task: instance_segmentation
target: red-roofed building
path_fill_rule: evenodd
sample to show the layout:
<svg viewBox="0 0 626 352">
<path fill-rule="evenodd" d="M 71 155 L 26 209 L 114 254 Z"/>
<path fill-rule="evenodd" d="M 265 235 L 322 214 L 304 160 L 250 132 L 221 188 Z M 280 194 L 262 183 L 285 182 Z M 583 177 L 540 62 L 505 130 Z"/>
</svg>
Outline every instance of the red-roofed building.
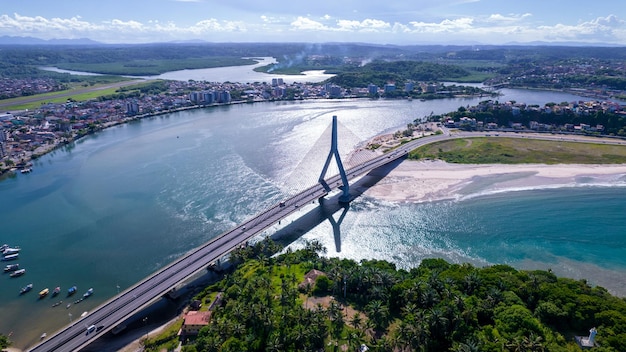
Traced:
<svg viewBox="0 0 626 352">
<path fill-rule="evenodd" d="M 185 339 L 189 336 L 196 336 L 202 327 L 208 326 L 210 319 L 212 311 L 189 311 L 185 316 L 183 324 L 181 330 L 181 336 Z"/>
</svg>

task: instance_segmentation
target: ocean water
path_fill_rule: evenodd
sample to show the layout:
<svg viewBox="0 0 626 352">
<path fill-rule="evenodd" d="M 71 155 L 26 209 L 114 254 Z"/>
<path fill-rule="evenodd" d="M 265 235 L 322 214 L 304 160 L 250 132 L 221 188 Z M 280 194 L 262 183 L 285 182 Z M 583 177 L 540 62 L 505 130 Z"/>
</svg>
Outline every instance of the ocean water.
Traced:
<svg viewBox="0 0 626 352">
<path fill-rule="evenodd" d="M 384 259 L 394 262 L 400 268 L 408 269 L 416 266 L 425 258 L 442 258 L 455 263 L 470 263 L 479 267 L 495 264 L 507 264 L 519 269 L 550 269 L 558 275 L 578 279 L 585 279 L 593 285 L 599 285 L 620 296 L 626 296 L 626 282 L 623 278 L 626 271 L 626 226 L 623 210 L 626 206 L 626 183 L 622 181 L 611 185 L 566 186 L 554 188 L 518 191 L 512 190 L 489 194 L 459 194 L 458 199 L 433 202 L 403 204 L 384 202 L 366 196 L 355 200 L 341 226 L 341 251 L 337 250 L 333 230 L 329 223 L 321 224 L 293 245 L 297 248 L 302 246 L 304 240 L 319 239 L 328 250 L 328 255 L 355 259 Z"/>
<path fill-rule="evenodd" d="M 329 152 L 320 139 L 335 114 L 349 133 L 340 134 L 343 155 L 373 136 L 402 128 L 417 118 L 455 110 L 460 106 L 476 104 L 480 99 L 449 99 L 423 102 L 355 100 L 249 104 L 194 110 L 159 116 L 108 129 L 53 152 L 35 161 L 32 173 L 6 178 L 0 182 L 0 242 L 22 247 L 19 262 L 28 272 L 16 280 L 4 275 L 0 278 L 0 332 L 10 335 L 16 348 L 34 345 L 43 331 L 49 334 L 187 252 L 314 181 L 323 166 L 310 161 Z M 626 273 L 623 211 L 626 207 L 626 191 L 621 180 L 602 186 L 591 181 L 583 186 L 489 193 L 488 186 L 460 193 L 457 200 L 418 204 L 389 203 L 366 197 L 353 201 L 337 233 L 327 221 L 311 229 L 303 238 L 318 238 L 333 255 L 356 259 L 373 258 L 392 260 L 400 267 L 411 267 L 428 257 L 442 257 L 455 262 L 468 262 L 478 265 L 506 263 L 519 268 L 548 268 L 568 276 L 583 278 L 626 296 L 622 276 Z M 63 293 L 74 284 L 81 294 L 93 286 L 95 295 L 77 304 L 64 295 L 37 300 L 39 290 L 60 286 Z M 530 103 L 573 100 L 580 97 L 513 91 L 502 97 Z M 20 297 L 19 288 L 33 282 L 33 291 Z M 337 252 L 337 235 L 342 246 Z"/>
</svg>

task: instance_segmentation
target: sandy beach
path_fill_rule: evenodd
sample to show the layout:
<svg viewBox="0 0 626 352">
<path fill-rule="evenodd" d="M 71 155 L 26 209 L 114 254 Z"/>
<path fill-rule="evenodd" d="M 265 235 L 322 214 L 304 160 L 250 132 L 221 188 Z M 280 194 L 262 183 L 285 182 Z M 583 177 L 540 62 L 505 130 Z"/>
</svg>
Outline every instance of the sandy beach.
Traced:
<svg viewBox="0 0 626 352">
<path fill-rule="evenodd" d="M 365 192 L 365 195 L 387 201 L 402 202 L 425 202 L 449 199 L 458 199 L 463 197 L 481 194 L 530 189 L 584 185 L 605 185 L 626 184 L 626 164 L 599 164 L 558 164 L 554 165 L 536 164 L 517 164 L 513 165 L 493 164 L 484 165 L 464 164 L 452 164 L 441 161 L 417 161 L 405 160 L 374 186 Z"/>
</svg>

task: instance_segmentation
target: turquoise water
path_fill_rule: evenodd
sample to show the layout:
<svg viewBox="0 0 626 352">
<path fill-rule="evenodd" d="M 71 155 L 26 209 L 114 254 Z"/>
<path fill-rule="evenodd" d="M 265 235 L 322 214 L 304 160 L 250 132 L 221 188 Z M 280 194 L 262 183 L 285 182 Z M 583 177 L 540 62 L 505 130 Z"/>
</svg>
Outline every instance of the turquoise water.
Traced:
<svg viewBox="0 0 626 352">
<path fill-rule="evenodd" d="M 327 150 L 318 140 L 335 114 L 350 133 L 342 141 L 342 150 L 353 148 L 375 135 L 395 130 L 420 117 L 455 110 L 461 105 L 475 105 L 479 99 L 451 99 L 423 102 L 354 100 L 350 101 L 310 101 L 290 103 L 249 104 L 174 113 L 108 129 L 36 160 L 31 174 L 20 175 L 0 181 L 0 242 L 22 247 L 19 264 L 28 270 L 25 276 L 11 280 L 6 274 L 0 281 L 0 332 L 11 335 L 16 347 L 21 348 L 34 344 L 42 332 L 50 333 L 116 294 L 119 286 L 121 291 L 193 248 L 241 222 L 318 178 L 322 163 L 304 161 L 326 156 Z M 507 263 L 520 268 L 550 268 L 558 272 L 584 277 L 624 294 L 621 278 L 626 271 L 623 220 L 619 213 L 626 209 L 626 190 L 617 183 L 612 187 L 584 187 L 495 194 L 453 201 L 418 204 L 387 203 L 364 197 L 354 202 L 341 227 L 342 252 L 336 253 L 332 228 L 324 222 L 304 236 L 319 239 L 329 248 L 329 254 L 357 259 L 368 258 L 390 259 L 402 267 L 416 266 L 422 258 L 434 256 L 473 264 Z M 93 286 L 95 295 L 66 309 L 67 297 L 37 299 L 38 290 L 60 286 L 65 290 L 75 284 L 80 294 Z M 571 100 L 577 97 L 523 91 L 506 93 L 509 98 L 530 103 Z M 31 281 L 34 291 L 19 297 L 18 290 Z M 62 299 L 64 304 L 51 306 Z"/>
</svg>

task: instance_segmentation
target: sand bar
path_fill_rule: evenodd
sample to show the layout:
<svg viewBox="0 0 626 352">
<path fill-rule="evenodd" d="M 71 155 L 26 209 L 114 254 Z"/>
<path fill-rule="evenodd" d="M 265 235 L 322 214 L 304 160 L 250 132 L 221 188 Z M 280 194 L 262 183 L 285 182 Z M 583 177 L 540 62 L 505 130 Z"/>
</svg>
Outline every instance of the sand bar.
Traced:
<svg viewBox="0 0 626 352">
<path fill-rule="evenodd" d="M 458 198 L 471 194 L 529 189 L 545 187 L 559 187 L 589 184 L 626 185 L 626 164 L 558 164 L 554 165 L 536 164 L 516 164 L 512 165 L 498 164 L 487 164 L 483 165 L 469 164 L 453 164 L 440 161 L 419 161 L 405 160 L 396 167 L 382 180 L 365 192 L 365 195 L 386 201 L 403 202 L 424 202 Z"/>
</svg>

